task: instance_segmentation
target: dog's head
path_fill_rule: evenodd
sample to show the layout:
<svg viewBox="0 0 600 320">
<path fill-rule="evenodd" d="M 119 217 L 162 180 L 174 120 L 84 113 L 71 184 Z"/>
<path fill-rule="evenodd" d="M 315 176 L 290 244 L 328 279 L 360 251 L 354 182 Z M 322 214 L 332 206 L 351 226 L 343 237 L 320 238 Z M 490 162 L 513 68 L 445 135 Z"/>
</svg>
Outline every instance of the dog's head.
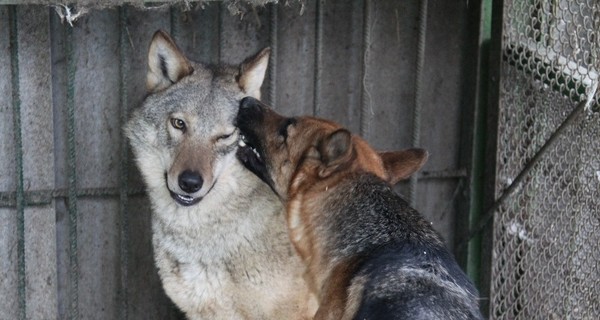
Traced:
<svg viewBox="0 0 600 320">
<path fill-rule="evenodd" d="M 260 97 L 260 89 L 266 72 L 270 50 L 266 48 L 237 66 L 228 65 L 210 66 L 189 60 L 165 31 L 157 31 L 152 39 L 148 54 L 148 69 L 146 83 L 149 94 L 141 107 L 134 111 L 129 122 L 125 128 L 125 133 L 130 140 L 139 167 L 150 192 L 159 192 L 152 197 L 163 196 L 170 197 L 177 203 L 184 206 L 194 205 L 210 192 L 227 167 L 236 161 L 235 157 L 239 136 L 235 123 L 240 101 L 245 96 Z"/>
<path fill-rule="evenodd" d="M 243 99 L 237 119 L 237 123 L 242 135 L 238 156 L 245 166 L 266 182 L 283 199 L 287 199 L 290 186 L 298 189 L 308 179 L 310 184 L 324 179 L 334 179 L 338 176 L 359 171 L 371 173 L 393 184 L 408 177 L 423 166 L 427 158 L 427 152 L 422 149 L 410 149 L 392 152 L 376 152 L 362 138 L 351 134 L 348 130 L 333 122 L 313 117 L 285 117 L 278 114 L 257 100 L 247 96 Z"/>
</svg>

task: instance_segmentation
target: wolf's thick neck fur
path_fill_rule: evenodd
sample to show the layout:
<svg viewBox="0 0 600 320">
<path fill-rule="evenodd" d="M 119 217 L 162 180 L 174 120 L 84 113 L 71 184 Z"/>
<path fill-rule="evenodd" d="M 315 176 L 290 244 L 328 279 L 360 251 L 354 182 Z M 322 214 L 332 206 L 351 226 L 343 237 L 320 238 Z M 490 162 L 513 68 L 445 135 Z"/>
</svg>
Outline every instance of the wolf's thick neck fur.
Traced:
<svg viewBox="0 0 600 320">
<path fill-rule="evenodd" d="M 272 190 L 235 161 L 221 175 L 214 187 L 200 203 L 190 207 L 179 206 L 172 201 L 153 201 L 153 242 L 157 263 L 166 290 L 172 296 L 179 296 L 179 304 L 190 316 L 195 314 L 192 310 L 197 309 L 197 314 L 202 317 L 219 318 L 240 318 L 241 314 L 237 308 L 254 317 L 265 318 L 272 316 L 260 310 L 280 307 L 272 302 L 281 299 L 287 290 L 293 291 L 293 287 L 302 287 L 303 283 L 293 283 L 294 276 L 287 271 L 302 273 L 289 243 L 280 201 L 272 195 Z M 170 198 L 164 187 L 150 190 L 150 199 Z M 260 198 L 262 207 L 256 207 L 250 203 Z M 287 259 L 273 252 L 290 252 Z M 271 244 L 282 244 L 281 248 L 272 248 Z M 196 295 L 200 300 L 209 302 L 198 305 Z M 296 299 L 290 291 L 288 300 Z M 269 264 L 269 270 L 265 270 L 265 264 Z M 281 288 L 282 283 L 290 287 Z M 299 315 L 303 310 L 295 310 Z M 168 203 L 166 207 L 159 203 Z M 290 315 L 282 312 L 281 316 Z M 248 211 L 240 211 L 241 207 Z"/>
<path fill-rule="evenodd" d="M 212 260 L 218 259 L 225 263 L 234 259 L 231 254 L 242 247 L 250 251 L 264 251 L 271 250 L 263 243 L 252 243 L 247 239 L 254 239 L 254 235 L 274 230 L 264 230 L 269 227 L 265 220 L 279 220 L 283 223 L 282 208 L 279 200 L 272 195 L 272 191 L 254 175 L 244 168 L 235 159 L 224 170 L 211 191 L 197 205 L 186 207 L 175 203 L 164 186 L 149 190 L 151 200 L 153 204 L 153 229 L 156 234 L 166 235 L 159 238 L 167 240 L 154 245 L 162 247 L 166 250 L 176 252 L 181 242 L 189 244 L 192 250 L 180 258 L 191 261 Z M 252 206 L 252 202 L 259 198 L 264 206 L 259 208 Z M 174 247 L 169 246 L 168 240 L 177 241 Z M 241 208 L 246 208 L 246 212 L 239 212 Z M 223 233 L 228 236 L 223 239 Z M 278 230 L 284 231 L 283 227 Z"/>
</svg>

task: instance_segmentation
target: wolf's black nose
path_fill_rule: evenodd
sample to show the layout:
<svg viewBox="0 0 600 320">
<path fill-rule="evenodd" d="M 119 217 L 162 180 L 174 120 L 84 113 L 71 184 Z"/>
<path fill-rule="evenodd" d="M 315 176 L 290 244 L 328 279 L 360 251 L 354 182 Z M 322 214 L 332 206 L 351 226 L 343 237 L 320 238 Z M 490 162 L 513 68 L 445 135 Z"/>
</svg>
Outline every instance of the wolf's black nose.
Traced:
<svg viewBox="0 0 600 320">
<path fill-rule="evenodd" d="M 181 174 L 179 175 L 178 180 L 179 187 L 184 191 L 188 193 L 193 193 L 199 190 L 202 186 L 203 180 L 200 174 L 194 171 L 186 170 Z"/>
</svg>

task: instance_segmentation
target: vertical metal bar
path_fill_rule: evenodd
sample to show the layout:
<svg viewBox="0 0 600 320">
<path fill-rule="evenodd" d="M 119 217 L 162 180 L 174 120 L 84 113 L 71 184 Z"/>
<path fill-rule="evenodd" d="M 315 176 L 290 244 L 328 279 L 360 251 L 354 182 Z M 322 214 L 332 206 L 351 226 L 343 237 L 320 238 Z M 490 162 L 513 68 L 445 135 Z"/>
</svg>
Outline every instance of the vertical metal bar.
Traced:
<svg viewBox="0 0 600 320">
<path fill-rule="evenodd" d="M 276 85 L 277 69 L 278 31 L 278 3 L 272 3 L 271 6 L 270 45 L 271 49 L 270 62 L 270 73 L 269 71 L 270 79 L 270 83 L 269 102 L 271 106 L 276 107 Z"/>
<path fill-rule="evenodd" d="M 178 42 L 178 38 L 180 35 L 180 27 L 178 19 L 179 17 L 178 13 L 175 11 L 178 10 L 175 5 L 170 5 L 169 8 L 170 29 L 170 33 L 171 37 L 176 41 L 174 42 Z"/>
<path fill-rule="evenodd" d="M 315 48 L 314 73 L 314 84 L 313 111 L 313 115 L 317 116 L 320 110 L 321 87 L 322 69 L 321 71 L 322 63 L 322 55 L 323 33 L 323 26 L 324 12 L 325 0 L 318 0 L 316 6 L 316 25 Z"/>
<path fill-rule="evenodd" d="M 218 8 L 217 12 L 218 18 L 218 28 L 217 32 L 218 36 L 218 45 L 219 43 L 218 52 L 218 56 L 217 54 L 218 59 L 217 63 L 221 63 L 223 60 L 223 55 L 222 50 L 224 46 L 223 25 L 224 21 L 223 16 L 227 10 L 223 1 L 219 1 L 221 2 L 218 2 Z"/>
<path fill-rule="evenodd" d="M 503 50 L 503 21 L 505 12 L 503 0 L 491 0 L 491 13 L 489 50 L 486 55 L 488 59 L 486 70 L 488 74 L 485 85 L 487 90 L 485 114 L 484 118 L 485 124 L 485 148 L 482 161 L 483 165 L 482 194 L 481 193 L 482 202 L 481 206 L 483 209 L 491 207 L 496 199 L 497 189 L 496 191 L 497 181 L 496 171 L 497 165 L 498 131 L 501 89 L 501 73 Z M 480 274 L 480 296 L 485 297 L 491 297 L 492 277 L 496 276 L 492 271 L 492 254 L 494 247 L 493 221 L 479 233 L 481 239 L 479 252 L 481 253 L 479 270 L 486 270 Z M 484 314 L 491 315 L 491 309 L 492 300 L 484 298 L 481 302 L 481 310 L 484 310 Z M 481 221 L 485 211 L 481 210 L 477 221 Z"/>
<path fill-rule="evenodd" d="M 362 97 L 360 127 L 360 135 L 366 139 L 369 132 L 370 118 L 370 94 L 367 86 L 368 78 L 368 73 L 369 53 L 371 42 L 371 27 L 372 21 L 371 4 L 371 0 L 364 0 L 363 19 L 363 55 L 362 72 L 361 93 Z"/>
<path fill-rule="evenodd" d="M 79 268 L 78 264 L 77 213 L 77 189 L 76 170 L 75 111 L 75 100 L 74 102 L 76 64 L 74 50 L 73 28 L 65 24 L 65 47 L 67 63 L 67 90 L 66 94 L 67 124 L 67 148 L 68 156 L 67 163 L 68 185 L 68 195 L 69 231 L 70 251 L 69 255 L 70 273 L 70 289 L 69 296 L 70 300 L 69 315 L 69 319 L 79 319 L 78 298 L 78 286 Z"/>
<path fill-rule="evenodd" d="M 489 49 L 491 38 L 491 23 L 492 17 L 491 12 L 492 0 L 483 0 L 479 12 L 479 27 L 480 31 L 479 40 L 478 67 L 477 82 L 476 111 L 474 119 L 473 137 L 472 142 L 473 144 L 472 167 L 469 210 L 469 231 L 477 224 L 483 211 L 483 192 L 485 160 L 485 152 L 487 97 L 487 88 L 489 76 L 489 68 L 487 56 L 489 56 Z M 481 266 L 481 234 L 477 234 L 468 244 L 467 255 L 467 273 L 477 286 L 481 287 Z"/>
<path fill-rule="evenodd" d="M 413 147 L 418 147 L 420 143 L 421 117 L 422 103 L 423 68 L 425 57 L 426 36 L 427 30 L 427 0 L 421 0 L 419 12 L 419 25 L 417 51 L 417 59 L 415 71 L 415 99 L 413 111 L 413 122 L 412 143 Z M 414 207 L 416 204 L 416 190 L 418 182 L 418 175 L 415 174 L 410 177 L 409 194 L 410 204 Z"/>
<path fill-rule="evenodd" d="M 18 42 L 17 5 L 8 8 L 11 63 L 12 100 L 13 110 L 13 123 L 15 152 L 16 174 L 17 175 L 16 198 L 17 228 L 17 252 L 18 292 L 18 315 L 19 319 L 26 319 L 26 286 L 25 263 L 25 253 L 24 210 L 25 206 L 23 174 L 23 152 L 21 130 L 21 106 L 19 76 Z"/>
<path fill-rule="evenodd" d="M 120 304 L 119 319 L 128 320 L 128 276 L 129 232 L 129 220 L 127 208 L 128 198 L 127 189 L 128 191 L 128 161 L 128 145 L 124 136 L 122 136 L 120 146 L 120 186 L 119 191 L 120 245 L 119 251 L 120 259 L 120 287 L 119 298 Z M 119 64 L 120 68 L 119 89 L 120 115 L 120 127 L 124 126 L 127 120 L 128 106 L 129 104 L 127 87 L 128 83 L 129 61 L 127 18 L 127 8 L 123 5 L 119 10 Z"/>
</svg>

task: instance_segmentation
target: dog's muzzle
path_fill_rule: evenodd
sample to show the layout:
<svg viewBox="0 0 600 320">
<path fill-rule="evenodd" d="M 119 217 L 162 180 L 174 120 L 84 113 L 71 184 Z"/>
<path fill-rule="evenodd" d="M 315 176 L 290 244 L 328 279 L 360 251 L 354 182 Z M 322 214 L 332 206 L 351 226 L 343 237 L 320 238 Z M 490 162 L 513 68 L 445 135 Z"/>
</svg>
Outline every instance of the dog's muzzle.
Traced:
<svg viewBox="0 0 600 320">
<path fill-rule="evenodd" d="M 238 143 L 238 146 L 241 148 L 249 149 L 254 155 L 257 159 L 258 160 L 262 162 L 262 160 L 261 156 L 257 150 L 256 147 L 249 145 L 248 146 L 246 138 L 242 133 L 240 136 L 240 139 Z"/>
</svg>

